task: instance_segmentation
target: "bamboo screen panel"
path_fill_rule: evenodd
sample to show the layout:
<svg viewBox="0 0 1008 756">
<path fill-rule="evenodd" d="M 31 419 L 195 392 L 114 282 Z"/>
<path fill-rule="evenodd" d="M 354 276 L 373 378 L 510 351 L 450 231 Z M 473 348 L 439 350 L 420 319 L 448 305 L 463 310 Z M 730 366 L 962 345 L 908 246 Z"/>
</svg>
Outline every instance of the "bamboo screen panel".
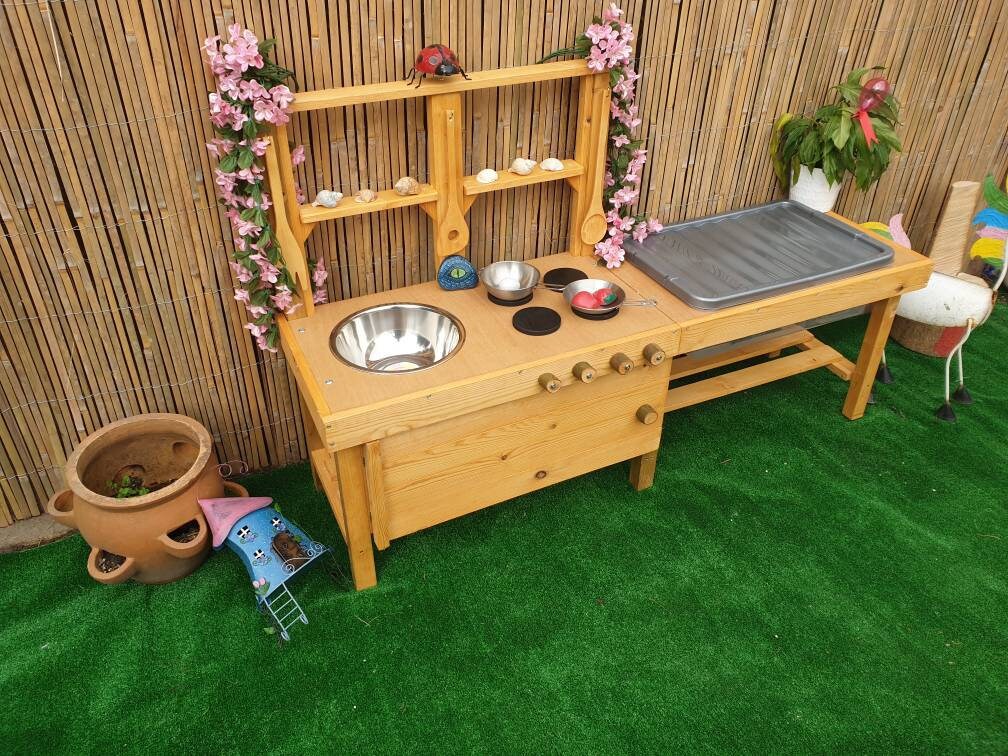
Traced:
<svg viewBox="0 0 1008 756">
<path fill-rule="evenodd" d="M 180 411 L 208 425 L 222 460 L 242 459 L 252 468 L 288 464 L 306 456 L 297 395 L 282 355 L 264 355 L 253 349 L 231 291 L 228 225 L 213 196 L 206 95 L 211 83 L 200 56 L 201 39 L 235 21 L 278 40 L 278 61 L 297 72 L 300 89 L 401 79 L 423 43 L 443 41 L 472 71 L 530 63 L 571 42 L 603 5 L 579 0 L 508 0 L 499 5 L 431 0 L 395 2 L 108 0 L 0 0 L 2 170 L 0 176 L 0 284 L 3 288 L 0 339 L 0 525 L 37 514 L 50 492 L 62 485 L 62 464 L 79 439 L 107 422 L 143 411 Z M 878 185 L 864 194 L 845 189 L 838 210 L 857 219 L 883 219 L 904 210 L 913 242 L 925 245 L 950 181 L 1004 173 L 1007 165 L 1008 4 L 995 0 L 938 3 L 904 0 L 680 0 L 633 0 L 622 5 L 636 28 L 642 128 L 651 157 L 643 177 L 642 208 L 666 223 L 767 201 L 778 196 L 766 150 L 771 124 L 782 109 L 810 113 L 848 69 L 865 64 L 886 64 L 904 108 L 904 151 Z M 297 116 L 290 132 L 310 153 L 298 176 L 309 196 L 318 188 L 385 188 L 402 174 L 426 175 L 422 100 Z M 433 273 L 426 217 L 412 208 L 323 225 L 310 240 L 309 254 L 325 257 L 332 299 L 429 280 Z M 570 84 L 555 83 L 466 95 L 468 171 L 507 166 L 515 155 L 570 157 Z M 567 190 L 558 183 L 479 198 L 470 213 L 474 261 L 531 257 L 565 250 Z"/>
</svg>

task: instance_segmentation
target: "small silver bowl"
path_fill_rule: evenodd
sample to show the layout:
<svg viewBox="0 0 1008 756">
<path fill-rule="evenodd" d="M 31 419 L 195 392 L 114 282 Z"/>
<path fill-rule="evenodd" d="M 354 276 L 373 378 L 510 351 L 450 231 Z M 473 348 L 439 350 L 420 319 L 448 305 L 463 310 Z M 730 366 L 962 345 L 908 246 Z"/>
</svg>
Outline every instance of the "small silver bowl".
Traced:
<svg viewBox="0 0 1008 756">
<path fill-rule="evenodd" d="M 607 314 L 620 307 L 626 299 L 625 291 L 615 283 L 600 279 L 582 279 L 568 284 L 563 291 L 564 298 L 573 311 L 589 315 L 602 315 Z M 592 308 L 587 308 L 575 306 L 572 301 L 576 294 L 583 291 L 593 294 L 603 288 L 609 288 L 616 296 L 615 301 L 609 305 Z"/>
<path fill-rule="evenodd" d="M 333 330 L 330 337 L 330 347 L 338 359 L 354 368 L 375 373 L 396 373 L 417 371 L 439 364 L 457 352 L 465 338 L 464 329 L 457 319 L 439 308 L 419 304 L 408 303 L 377 306 L 357 312 L 341 321 Z"/>
<path fill-rule="evenodd" d="M 540 282 L 540 273 L 537 268 L 527 263 L 518 261 L 500 261 L 483 268 L 480 272 L 480 279 L 490 294 L 498 299 L 506 301 L 515 301 L 528 297 Z"/>
</svg>

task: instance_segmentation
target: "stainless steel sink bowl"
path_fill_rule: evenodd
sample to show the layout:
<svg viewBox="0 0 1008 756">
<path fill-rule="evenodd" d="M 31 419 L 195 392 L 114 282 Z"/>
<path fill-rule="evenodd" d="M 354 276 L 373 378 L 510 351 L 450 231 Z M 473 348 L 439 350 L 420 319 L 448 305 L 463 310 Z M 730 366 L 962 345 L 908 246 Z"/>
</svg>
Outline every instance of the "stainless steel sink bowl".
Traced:
<svg viewBox="0 0 1008 756">
<path fill-rule="evenodd" d="M 334 328 L 330 337 L 330 345 L 333 352 L 341 361 L 354 368 L 377 373 L 396 373 L 422 370 L 438 364 L 451 357 L 461 346 L 465 337 L 464 329 L 457 319 L 439 308 L 412 303 L 377 306 L 360 311 L 347 317 Z"/>
</svg>

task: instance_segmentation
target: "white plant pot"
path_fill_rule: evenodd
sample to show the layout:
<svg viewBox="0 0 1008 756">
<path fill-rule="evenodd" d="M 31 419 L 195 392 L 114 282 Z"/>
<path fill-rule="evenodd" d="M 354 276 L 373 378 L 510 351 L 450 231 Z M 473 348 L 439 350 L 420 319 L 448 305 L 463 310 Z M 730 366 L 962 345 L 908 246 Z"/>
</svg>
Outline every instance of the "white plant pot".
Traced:
<svg viewBox="0 0 1008 756">
<path fill-rule="evenodd" d="M 831 211 L 835 206 L 842 186 L 841 182 L 830 184 L 821 168 L 810 169 L 802 164 L 798 179 L 791 186 L 789 192 L 789 198 L 816 210 L 823 212 Z"/>
</svg>

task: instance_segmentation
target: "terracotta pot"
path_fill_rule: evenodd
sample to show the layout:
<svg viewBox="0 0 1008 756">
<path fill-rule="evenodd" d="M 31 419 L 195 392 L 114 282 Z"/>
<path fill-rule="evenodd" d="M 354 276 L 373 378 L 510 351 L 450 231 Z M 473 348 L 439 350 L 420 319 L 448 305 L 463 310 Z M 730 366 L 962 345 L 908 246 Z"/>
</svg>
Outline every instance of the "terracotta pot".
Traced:
<svg viewBox="0 0 1008 756">
<path fill-rule="evenodd" d="M 132 579 L 142 583 L 168 583 L 190 574 L 206 559 L 211 547 L 210 532 L 196 499 L 227 495 L 244 496 L 248 493 L 240 486 L 221 480 L 210 435 L 203 426 L 191 418 L 172 414 L 146 414 L 115 422 L 88 436 L 69 457 L 64 474 L 69 488 L 54 493 L 46 508 L 58 522 L 77 528 L 92 547 L 88 560 L 88 572 L 96 581 L 110 585 Z M 140 478 L 145 487 L 155 489 L 146 495 L 122 499 L 111 497 L 110 480 L 121 480 L 124 474 Z M 104 571 L 98 561 L 108 562 L 110 557 L 125 558 L 114 571 Z M 179 541 L 179 528 L 191 529 L 193 521 L 198 528 L 195 538 Z"/>
<path fill-rule="evenodd" d="M 829 184 L 822 169 L 816 168 L 811 170 L 802 164 L 798 178 L 789 189 L 789 198 L 821 212 L 831 211 L 835 207 L 842 185 L 841 181 L 835 184 Z"/>
</svg>

